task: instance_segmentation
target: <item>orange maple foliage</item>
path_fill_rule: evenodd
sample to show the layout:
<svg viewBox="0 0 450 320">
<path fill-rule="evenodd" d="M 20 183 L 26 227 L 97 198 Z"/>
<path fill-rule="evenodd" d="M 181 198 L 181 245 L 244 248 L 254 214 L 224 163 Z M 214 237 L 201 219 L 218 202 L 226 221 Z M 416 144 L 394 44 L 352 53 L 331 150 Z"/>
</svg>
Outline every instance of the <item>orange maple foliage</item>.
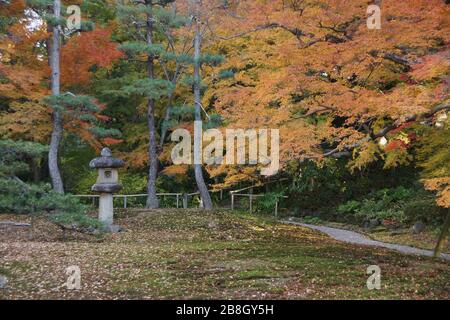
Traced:
<svg viewBox="0 0 450 320">
<path fill-rule="evenodd" d="M 7 138 L 32 140 L 43 142 L 47 141 L 51 132 L 51 110 L 42 103 L 42 99 L 49 94 L 48 83 L 50 76 L 50 71 L 47 60 L 47 54 L 44 45 L 49 36 L 45 24 L 39 28 L 29 28 L 28 19 L 23 11 L 24 7 L 19 0 L 14 6 L 2 6 L 1 14 L 13 13 L 23 18 L 17 23 L 13 24 L 5 35 L 1 35 L 0 52 L 0 97 L 7 102 L 8 107 L 5 112 L 0 111 L 0 136 Z M 61 56 L 62 86 L 67 88 L 73 85 L 82 86 L 88 84 L 93 74 L 93 67 L 100 68 L 107 68 L 122 55 L 117 49 L 115 44 L 110 40 L 111 28 L 98 28 L 93 31 L 74 35 L 62 49 Z M 101 141 L 105 144 L 115 144 L 120 142 L 115 139 L 100 141 L 91 133 L 89 123 L 79 120 L 65 117 L 65 129 L 76 134 L 97 149 L 102 146 Z M 102 122 L 109 121 L 108 117 L 96 114 L 97 119 Z"/>
<path fill-rule="evenodd" d="M 18 16 L 22 14 L 26 6 L 25 5 L 25 0 L 14 0 L 7 4 L 2 4 L 0 7 L 0 15 L 7 16 Z"/>
<path fill-rule="evenodd" d="M 97 28 L 92 31 L 73 36 L 61 50 L 61 82 L 67 87 L 74 85 L 86 85 L 91 81 L 93 67 L 102 68 L 107 68 L 111 66 L 113 62 L 122 57 L 123 53 L 117 49 L 117 44 L 110 40 L 111 32 L 111 28 Z"/>
<path fill-rule="evenodd" d="M 48 66 L 45 58 L 39 53 L 38 42 L 46 39 L 47 35 L 45 31 L 41 29 L 31 31 L 27 27 L 27 19 L 22 20 L 10 26 L 7 34 L 0 35 L 1 40 L 0 45 L 0 98 L 3 102 L 0 112 L 0 136 L 15 139 L 23 139 L 44 142 L 50 133 L 49 119 L 50 113 L 47 107 L 42 104 L 41 99 L 50 92 L 45 85 L 48 72 Z M 23 14 L 23 6 L 16 10 L 17 15 Z"/>
<path fill-rule="evenodd" d="M 428 179 L 424 180 L 424 184 L 427 189 L 433 191 L 437 191 L 438 195 L 437 202 L 438 205 L 446 208 L 450 208 L 450 177 L 445 177 L 441 178 L 436 178 Z"/>
<path fill-rule="evenodd" d="M 208 80 L 210 87 L 204 96 L 203 105 L 213 107 L 229 122 L 228 127 L 247 128 L 280 128 L 281 146 L 281 160 L 284 164 L 294 159 L 299 160 L 307 158 L 320 160 L 327 148 L 342 150 L 351 145 L 358 145 L 355 155 L 363 152 L 367 144 L 359 142 L 368 136 L 367 128 L 376 132 L 391 123 L 403 124 L 412 115 L 424 113 L 437 105 L 448 101 L 448 85 L 445 81 L 449 74 L 450 7 L 440 0 L 397 1 L 393 0 L 381 1 L 381 30 L 371 30 L 366 26 L 368 0 L 347 1 L 343 0 L 288 1 L 249 0 L 245 1 L 229 1 L 227 7 L 223 6 L 210 22 L 211 37 L 217 41 L 211 42 L 210 51 L 225 54 L 225 63 L 216 68 Z M 217 76 L 223 70 L 233 70 L 234 77 L 222 80 Z M 214 174 L 227 174 L 231 171 L 224 168 Z"/>
</svg>

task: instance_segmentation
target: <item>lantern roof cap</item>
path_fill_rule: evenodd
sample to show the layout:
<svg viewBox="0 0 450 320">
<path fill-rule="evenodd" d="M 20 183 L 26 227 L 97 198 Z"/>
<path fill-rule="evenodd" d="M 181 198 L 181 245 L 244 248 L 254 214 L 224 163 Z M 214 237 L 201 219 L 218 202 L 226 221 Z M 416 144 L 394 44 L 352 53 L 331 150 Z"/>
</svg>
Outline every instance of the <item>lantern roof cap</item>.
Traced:
<svg viewBox="0 0 450 320">
<path fill-rule="evenodd" d="M 92 160 L 88 165 L 92 168 L 119 168 L 124 166 L 125 164 L 123 160 L 113 157 L 112 154 L 111 150 L 108 148 L 103 148 L 101 152 L 101 157 L 98 157 Z"/>
</svg>

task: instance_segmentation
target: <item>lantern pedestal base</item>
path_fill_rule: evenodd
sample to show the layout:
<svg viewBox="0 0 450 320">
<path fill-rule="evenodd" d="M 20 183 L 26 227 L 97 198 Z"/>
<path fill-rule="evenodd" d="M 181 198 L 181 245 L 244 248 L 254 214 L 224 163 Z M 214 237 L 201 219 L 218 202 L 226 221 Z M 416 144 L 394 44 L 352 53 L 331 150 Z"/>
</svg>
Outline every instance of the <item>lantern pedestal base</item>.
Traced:
<svg viewBox="0 0 450 320">
<path fill-rule="evenodd" d="M 107 229 L 111 227 L 113 223 L 113 195 L 104 193 L 100 194 L 99 201 L 99 221 L 103 223 Z"/>
</svg>

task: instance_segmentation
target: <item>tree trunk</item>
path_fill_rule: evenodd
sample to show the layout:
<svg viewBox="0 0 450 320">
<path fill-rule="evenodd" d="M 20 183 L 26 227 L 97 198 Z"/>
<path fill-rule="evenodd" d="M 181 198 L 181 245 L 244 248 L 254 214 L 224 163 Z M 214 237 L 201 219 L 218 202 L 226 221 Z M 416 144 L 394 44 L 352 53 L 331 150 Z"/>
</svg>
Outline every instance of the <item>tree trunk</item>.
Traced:
<svg viewBox="0 0 450 320">
<path fill-rule="evenodd" d="M 155 103 L 154 99 L 150 98 L 148 100 L 147 117 L 147 121 L 149 133 L 149 148 L 148 152 L 149 156 L 149 171 L 147 189 L 147 200 L 146 207 L 152 209 L 158 208 L 159 204 L 156 193 L 156 182 L 158 170 L 157 147 L 156 138 L 155 119 L 154 115 Z M 148 45 L 153 45 L 153 18 L 151 14 L 147 14 L 147 24 L 146 41 Z M 154 57 L 149 54 L 147 61 L 147 71 L 149 79 L 154 79 Z M 152 6 L 151 1 L 146 3 L 150 7 Z"/>
<path fill-rule="evenodd" d="M 172 108 L 173 98 L 173 93 L 171 93 L 169 97 L 166 111 L 164 119 L 162 125 L 162 127 L 160 139 L 160 148 L 162 148 L 164 144 L 165 138 L 168 130 L 167 129 L 167 123 L 170 119 L 171 112 Z"/>
<path fill-rule="evenodd" d="M 450 209 L 447 209 L 447 213 L 446 218 L 442 227 L 441 233 L 438 239 L 434 252 L 434 257 L 439 257 L 441 253 L 447 238 L 449 229 L 450 227 Z"/>
<path fill-rule="evenodd" d="M 58 156 L 59 146 L 62 139 L 63 128 L 61 115 L 59 111 L 54 110 L 52 116 L 53 126 L 48 157 L 48 161 L 49 171 L 54 191 L 63 194 L 64 192 L 63 182 L 61 176 L 58 164 Z M 58 26 L 53 28 L 52 39 L 52 44 L 49 53 L 50 63 L 52 75 L 51 78 L 51 87 L 52 95 L 60 95 L 60 30 Z M 59 19 L 61 7 L 60 0 L 54 0 L 54 6 L 53 8 L 55 17 Z"/>
<path fill-rule="evenodd" d="M 201 112 L 201 90 L 200 85 L 201 78 L 200 74 L 201 62 L 201 45 L 202 37 L 200 27 L 200 23 L 201 22 L 197 21 L 196 26 L 196 31 L 194 41 L 194 87 L 195 109 L 195 121 L 202 121 Z M 203 208 L 207 210 L 212 210 L 212 201 L 207 187 L 204 180 L 202 168 L 202 164 L 194 164 L 195 176 L 196 181 L 197 185 L 203 205 Z M 196 151 L 202 152 L 201 149 Z M 200 155 L 200 159 L 202 158 Z"/>
</svg>

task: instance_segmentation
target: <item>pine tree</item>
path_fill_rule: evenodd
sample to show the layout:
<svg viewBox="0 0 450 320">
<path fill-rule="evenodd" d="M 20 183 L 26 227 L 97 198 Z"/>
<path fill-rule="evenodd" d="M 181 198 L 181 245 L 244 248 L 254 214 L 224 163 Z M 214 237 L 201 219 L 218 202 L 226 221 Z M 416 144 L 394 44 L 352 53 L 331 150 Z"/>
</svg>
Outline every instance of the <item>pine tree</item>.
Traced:
<svg viewBox="0 0 450 320">
<path fill-rule="evenodd" d="M 71 93 L 65 93 L 61 94 L 61 62 L 60 64 L 62 36 L 67 37 L 75 32 L 67 28 L 67 21 L 61 14 L 63 7 L 60 0 L 27 0 L 28 7 L 34 10 L 47 24 L 47 31 L 52 34 L 51 41 L 47 41 L 47 48 L 49 63 L 51 70 L 51 96 L 45 99 L 46 104 L 52 108 L 52 122 L 53 126 L 48 155 L 48 161 L 49 171 L 54 191 L 61 194 L 64 194 L 64 187 L 58 163 L 59 159 L 58 151 L 63 137 L 64 119 L 68 117 L 72 118 L 76 118 L 86 123 L 96 123 L 97 121 L 92 114 L 100 111 L 99 107 L 88 96 L 77 96 Z M 99 136 L 116 135 L 120 134 L 115 130 L 104 130 L 92 128 L 93 132 Z M 78 31 L 91 31 L 94 25 L 90 22 L 82 22 Z"/>
<path fill-rule="evenodd" d="M 30 167 L 28 163 L 32 160 L 43 158 L 48 151 L 48 147 L 39 143 L 24 141 L 0 140 L 0 212 L 37 215 L 47 219 L 64 230 L 73 229 L 81 230 L 101 226 L 97 220 L 88 216 L 86 213 L 88 209 L 85 205 L 81 204 L 78 199 L 70 195 L 63 195 L 51 190 L 50 186 L 45 184 L 32 184 L 22 177 L 29 176 Z"/>
<path fill-rule="evenodd" d="M 178 66 L 179 62 L 186 58 L 168 50 L 174 44 L 164 45 L 164 41 L 172 28 L 177 28 L 185 23 L 184 19 L 169 11 L 166 7 L 175 0 L 163 0 L 159 1 L 146 0 L 142 1 L 131 1 L 119 6 L 119 16 L 123 24 L 128 31 L 128 35 L 132 40 L 122 44 L 121 48 L 129 54 L 145 59 L 145 66 L 146 72 L 145 77 L 134 79 L 127 78 L 128 84 L 121 89 L 127 95 L 139 95 L 146 98 L 148 136 L 149 144 L 148 151 L 149 165 L 147 191 L 147 208 L 157 208 L 159 204 L 156 194 L 156 181 L 158 173 L 158 163 L 157 136 L 155 114 L 157 102 L 161 97 L 169 97 L 169 104 L 171 99 L 178 75 L 171 79 L 163 76 L 166 62 L 174 62 Z"/>
<path fill-rule="evenodd" d="M 191 36 L 194 50 L 193 55 L 188 61 L 191 65 L 192 74 L 185 74 L 184 84 L 191 86 L 194 97 L 194 107 L 175 107 L 170 110 L 175 114 L 182 115 L 189 115 L 193 114 L 195 122 L 201 122 L 204 126 L 202 114 L 206 112 L 202 105 L 202 98 L 203 92 L 206 88 L 201 76 L 202 67 L 210 65 L 217 65 L 222 62 L 223 58 L 222 56 L 213 55 L 205 53 L 203 47 L 204 37 L 209 31 L 208 27 L 209 17 L 214 4 L 209 2 L 207 7 L 202 1 L 194 0 L 179 1 L 179 8 L 185 16 L 191 17 L 185 29 Z M 199 191 L 204 210 L 212 210 L 212 201 L 203 173 L 203 166 L 199 163 L 194 163 L 194 173 L 198 191 Z M 217 117 L 207 115 L 209 121 L 204 125 L 208 128 L 217 125 Z M 194 149 L 194 159 L 198 158 L 202 159 L 202 149 L 198 150 Z M 196 136 L 196 139 L 202 139 L 202 136 Z M 198 146 L 202 146 L 199 142 Z"/>
</svg>

